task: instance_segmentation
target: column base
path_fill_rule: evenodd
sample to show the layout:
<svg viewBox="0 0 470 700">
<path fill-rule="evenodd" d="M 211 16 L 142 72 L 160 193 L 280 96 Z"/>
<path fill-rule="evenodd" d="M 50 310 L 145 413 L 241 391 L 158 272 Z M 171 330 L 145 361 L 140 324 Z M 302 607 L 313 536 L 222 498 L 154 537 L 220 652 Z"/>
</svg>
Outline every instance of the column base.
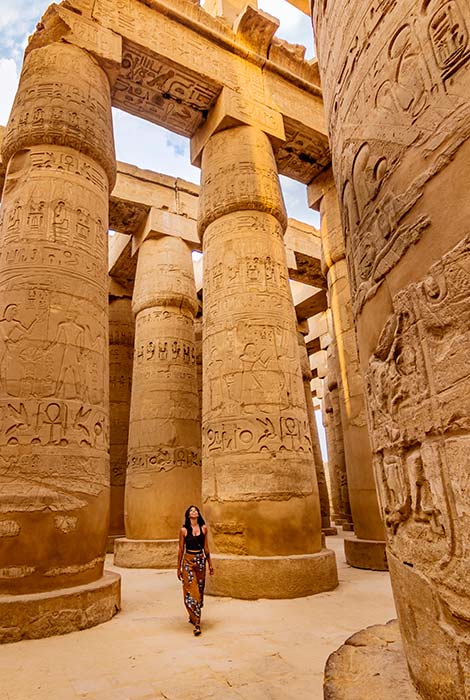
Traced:
<svg viewBox="0 0 470 700">
<path fill-rule="evenodd" d="M 215 576 L 206 578 L 206 590 L 209 595 L 224 596 L 242 599 L 256 599 L 260 598 L 279 599 L 303 597 L 332 590 L 338 586 L 338 580 L 335 555 L 330 549 L 322 549 L 319 553 L 300 555 L 263 557 L 216 554 L 212 556 L 215 572 Z"/>
<path fill-rule="evenodd" d="M 16 595 L 0 595 L 0 643 L 16 642 L 25 639 L 36 639 L 73 632 L 95 626 L 109 620 L 121 609 L 121 577 L 116 573 L 105 571 L 102 577 L 96 581 L 80 586 L 32 594 Z"/>
<path fill-rule="evenodd" d="M 119 567 L 128 568 L 147 568 L 170 569 L 176 569 L 177 565 L 178 539 L 166 540 L 137 540 L 125 538 L 117 538 L 114 544 L 114 565 Z"/>
<path fill-rule="evenodd" d="M 333 536 L 338 534 L 338 531 L 336 527 L 326 527 L 322 528 L 322 533 L 326 536 Z"/>
<path fill-rule="evenodd" d="M 324 685 L 324 698 L 331 700 L 369 700 L 376 697 L 385 700 L 422 700 L 412 684 L 408 671 L 397 622 L 393 620 L 384 625 L 375 625 L 355 633 L 336 651 L 329 657 L 325 668 Z"/>
<path fill-rule="evenodd" d="M 356 568 L 383 571 L 387 571 L 388 568 L 385 545 L 385 541 L 366 540 L 355 537 L 344 540 L 344 550 L 347 563 L 351 566 Z"/>
</svg>

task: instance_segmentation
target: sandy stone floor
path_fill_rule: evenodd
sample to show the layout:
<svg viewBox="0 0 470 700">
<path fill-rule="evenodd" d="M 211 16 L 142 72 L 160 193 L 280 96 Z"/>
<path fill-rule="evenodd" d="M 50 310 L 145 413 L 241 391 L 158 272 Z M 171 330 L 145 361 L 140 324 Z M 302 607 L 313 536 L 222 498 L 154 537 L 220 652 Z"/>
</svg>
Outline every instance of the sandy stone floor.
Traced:
<svg viewBox="0 0 470 700">
<path fill-rule="evenodd" d="M 180 586 L 175 573 L 163 571 L 114 569 L 121 573 L 123 591 L 122 612 L 108 623 L 82 632 L 40 640 L 25 641 L 0 647 L 0 700 L 151 700 L 165 698 L 169 700 L 322 700 L 323 669 L 327 658 L 349 635 L 366 626 L 386 622 L 395 615 L 388 573 L 355 570 L 344 563 L 342 536 L 327 538 L 327 545 L 336 551 L 341 586 L 333 592 L 295 600 L 251 601 L 206 597 L 202 636 L 195 639 L 184 612 Z"/>
</svg>

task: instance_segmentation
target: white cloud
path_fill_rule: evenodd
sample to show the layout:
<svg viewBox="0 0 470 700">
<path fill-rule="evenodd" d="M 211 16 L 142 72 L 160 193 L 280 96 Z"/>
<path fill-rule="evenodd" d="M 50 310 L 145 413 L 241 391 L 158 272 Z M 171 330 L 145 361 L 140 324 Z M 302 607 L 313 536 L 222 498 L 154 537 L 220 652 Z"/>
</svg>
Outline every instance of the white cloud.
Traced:
<svg viewBox="0 0 470 700">
<path fill-rule="evenodd" d="M 33 32 L 37 23 L 47 8 L 51 4 L 50 0 L 0 0 L 0 57 L 13 58 L 20 65 L 28 36 Z"/>
<path fill-rule="evenodd" d="M 15 95 L 18 83 L 18 78 L 17 65 L 13 59 L 0 58 L 0 81 L 1 89 L 0 112 L 0 125 L 4 126 L 7 123 Z"/>
</svg>

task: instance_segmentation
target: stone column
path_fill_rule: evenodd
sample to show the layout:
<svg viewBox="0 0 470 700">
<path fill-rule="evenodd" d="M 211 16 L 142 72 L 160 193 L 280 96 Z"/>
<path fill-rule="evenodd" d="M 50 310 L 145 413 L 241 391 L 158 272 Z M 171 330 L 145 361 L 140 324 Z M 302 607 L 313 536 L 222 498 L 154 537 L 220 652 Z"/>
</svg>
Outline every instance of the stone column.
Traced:
<svg viewBox="0 0 470 700">
<path fill-rule="evenodd" d="M 328 455 L 328 472 L 330 487 L 332 514 L 329 515 L 334 523 L 342 525 L 344 521 L 341 515 L 342 509 L 340 488 L 336 465 L 333 418 L 331 397 L 327 388 L 323 400 L 323 424 L 325 429 Z M 325 380 L 325 385 L 327 384 L 327 380 Z"/>
<path fill-rule="evenodd" d="M 0 403 L 3 416 L 0 437 L 0 642 L 46 636 L 88 627 L 110 618 L 120 606 L 120 580 L 116 574 L 103 573 L 109 518 L 108 319 L 107 227 L 109 189 L 114 185 L 115 167 L 109 80 L 94 59 L 76 46 L 59 43 L 30 51 L 26 57 L 17 94 L 3 144 L 3 158 L 8 164 L 2 207 L 0 274 Z"/>
<path fill-rule="evenodd" d="M 335 558 L 330 550 L 321 550 L 321 528 L 319 503 L 297 343 L 295 314 L 289 286 L 283 241 L 286 217 L 274 156 L 268 136 L 256 127 L 238 125 L 210 136 L 203 150 L 199 224 L 204 253 L 203 373 L 203 505 L 211 527 L 216 575 L 210 582 L 212 593 L 241 598 L 271 597 L 278 598 L 307 595 L 337 586 Z"/>
<path fill-rule="evenodd" d="M 135 347 L 128 449 L 128 466 L 125 493 L 125 522 L 126 538 L 115 541 L 115 562 L 117 566 L 168 568 L 176 567 L 179 530 L 183 522 L 185 509 L 192 503 L 200 504 L 201 484 L 200 445 L 200 423 L 194 326 L 194 317 L 198 307 L 190 246 L 177 236 L 164 235 L 144 240 L 139 249 L 132 308 L 135 316 Z"/>
<path fill-rule="evenodd" d="M 379 508 L 372 463 L 372 454 L 367 423 L 363 383 L 360 369 L 352 309 L 351 295 L 342 227 L 336 190 L 331 169 L 327 169 L 309 185 L 309 204 L 321 213 L 322 260 L 327 280 L 336 355 L 339 405 L 347 474 L 349 500 L 356 537 L 345 540 L 345 554 L 347 562 L 354 567 L 378 570 L 387 570 L 385 551 L 385 532 Z"/>
<path fill-rule="evenodd" d="M 327 384 L 330 414 L 328 447 L 332 462 L 330 473 L 333 472 L 338 490 L 339 507 L 338 518 L 334 522 L 341 525 L 345 531 L 353 530 L 353 522 L 351 512 L 345 454 L 341 416 L 336 355 L 336 344 L 333 339 L 327 350 L 328 364 Z"/>
<path fill-rule="evenodd" d="M 194 323 L 195 335 L 195 344 L 196 366 L 196 371 L 198 395 L 198 399 L 199 415 L 202 416 L 202 392 L 203 382 L 202 359 L 202 315 L 197 315 Z"/>
<path fill-rule="evenodd" d="M 321 521 L 322 532 L 326 535 L 333 535 L 337 534 L 336 528 L 331 527 L 330 514 L 330 504 L 319 440 L 312 399 L 311 383 L 312 375 L 303 333 L 299 329 L 298 336 L 298 344 L 302 376 L 311 441 L 319 494 Z"/>
<path fill-rule="evenodd" d="M 115 537 L 123 537 L 125 533 L 124 520 L 124 494 L 127 464 L 128 439 L 132 378 L 134 339 L 134 322 L 131 305 L 131 300 L 115 281 L 111 280 L 109 302 L 110 407 L 110 472 L 111 480 L 110 503 L 110 519 L 108 545 L 108 551 L 113 552 Z"/>
<path fill-rule="evenodd" d="M 470 179 L 470 7 L 465 1 L 405 0 L 379 9 L 366 0 L 314 2 L 314 19 L 333 159 L 333 169 L 342 210 L 361 367 L 364 375 L 375 469 L 387 534 L 387 555 L 408 666 L 416 688 L 424 700 L 470 698 L 470 490 L 468 486 L 470 467 L 470 304 L 470 200 L 468 194 Z"/>
</svg>

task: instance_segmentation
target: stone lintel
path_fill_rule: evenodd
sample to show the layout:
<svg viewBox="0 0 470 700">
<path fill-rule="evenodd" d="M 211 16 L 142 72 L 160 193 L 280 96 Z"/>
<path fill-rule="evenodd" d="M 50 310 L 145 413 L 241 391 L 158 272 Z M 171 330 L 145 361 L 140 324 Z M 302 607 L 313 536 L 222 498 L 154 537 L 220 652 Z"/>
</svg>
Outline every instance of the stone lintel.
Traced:
<svg viewBox="0 0 470 700">
<path fill-rule="evenodd" d="M 23 639 L 35 639 L 72 632 L 88 628 L 110 620 L 121 608 L 121 577 L 114 572 L 104 571 L 103 576 L 96 581 L 85 585 L 39 593 L 18 595 L 0 595 L 0 643 L 18 642 Z"/>
<path fill-rule="evenodd" d="M 319 351 L 320 351 L 320 341 L 319 337 L 316 337 L 306 342 L 306 344 L 307 352 L 309 356 Z"/>
<path fill-rule="evenodd" d="M 108 248 L 109 254 L 109 274 L 127 291 L 128 295 L 132 296 L 136 270 L 137 256 L 132 256 L 132 240 L 131 236 L 121 234 L 117 234 L 109 238 Z"/>
<path fill-rule="evenodd" d="M 248 4 L 235 20 L 234 29 L 238 41 L 245 45 L 259 55 L 266 57 L 272 40 L 280 24 L 278 19 L 266 13 L 259 10 L 251 4 Z"/>
<path fill-rule="evenodd" d="M 117 276 L 114 271 L 114 267 L 130 243 L 132 238 L 128 235 L 120 233 L 116 233 L 115 235 L 108 237 L 108 259 L 109 271 L 111 275 Z"/>
<path fill-rule="evenodd" d="M 287 0 L 288 4 L 289 3 L 304 13 L 310 16 L 310 0 Z"/>
<path fill-rule="evenodd" d="M 87 51 L 96 58 L 107 75 L 111 85 L 115 83 L 120 70 L 122 58 L 122 37 L 89 18 L 67 9 L 63 5 L 52 4 L 46 11 L 36 31 L 31 37 L 25 53 L 57 41 L 62 41 L 74 45 Z"/>
<path fill-rule="evenodd" d="M 248 0 L 206 0 L 204 6 L 204 10 L 214 17 L 219 17 L 224 20 L 232 27 L 235 21 L 245 8 Z M 257 10 L 257 0 L 250 0 L 250 5 Z"/>
<path fill-rule="evenodd" d="M 120 280 L 116 278 L 109 274 L 109 279 L 108 296 L 111 298 L 131 298 L 132 294 L 129 294 L 129 290 L 122 284 Z M 114 539 L 117 535 L 113 535 Z"/>
<path fill-rule="evenodd" d="M 157 238 L 163 236 L 174 236 L 180 238 L 190 244 L 192 249 L 200 251 L 202 248 L 197 229 L 197 223 L 195 219 L 190 219 L 176 213 L 152 207 L 142 230 L 136 233 L 132 239 L 132 256 L 136 253 L 144 241 L 150 238 Z"/>
<path fill-rule="evenodd" d="M 114 542 L 114 565 L 119 567 L 128 568 L 151 568 L 176 569 L 177 565 L 178 540 L 134 540 L 126 538 L 117 538 Z"/>
<path fill-rule="evenodd" d="M 264 557 L 211 554 L 216 575 L 206 578 L 206 590 L 209 595 L 226 596 L 241 599 L 255 599 L 262 598 L 275 599 L 303 597 L 335 589 L 338 584 L 335 553 L 328 549 L 323 549 L 313 554 L 282 556 L 268 556 Z"/>
<path fill-rule="evenodd" d="M 346 560 L 349 565 L 356 568 L 380 571 L 388 571 L 385 541 L 366 540 L 353 537 L 344 540 L 344 548 Z M 348 524 L 344 524 L 343 530 L 347 529 Z"/>
<path fill-rule="evenodd" d="M 192 138 L 213 108 L 223 87 L 238 93 L 245 89 L 250 99 L 282 115 L 286 139 L 276 154 L 279 172 L 306 184 L 330 162 L 326 123 L 320 89 L 313 64 L 299 59 L 294 50 L 271 51 L 275 43 L 270 44 L 268 57 L 260 55 L 243 43 L 226 22 L 212 16 L 201 7 L 186 0 L 129 0 L 119 5 L 113 0 L 95 0 L 93 18 L 122 37 L 124 59 L 112 95 L 113 105 L 185 136 Z M 138 79 L 135 69 L 138 65 Z"/>
<path fill-rule="evenodd" d="M 284 242 L 287 247 L 316 259 L 320 260 L 321 256 L 321 241 L 320 232 L 314 227 L 310 225 L 289 217 L 287 228 L 284 237 Z"/>
<path fill-rule="evenodd" d="M 298 320 L 307 319 L 314 315 L 327 309 L 327 296 L 325 290 L 321 290 L 309 297 L 295 306 L 296 315 Z"/>
<path fill-rule="evenodd" d="M 320 210 L 320 204 L 322 199 L 326 193 L 334 184 L 331 167 L 328 167 L 317 175 L 307 186 L 307 199 L 309 208 L 319 212 Z"/>
<path fill-rule="evenodd" d="M 223 88 L 214 107 L 210 112 L 206 120 L 195 133 L 191 140 L 191 160 L 192 164 L 200 167 L 203 149 L 209 140 L 215 133 L 234 126 L 245 125 L 253 126 L 258 128 L 269 136 L 275 146 L 281 143 L 285 138 L 283 119 L 280 113 L 263 104 L 227 88 Z"/>
</svg>

